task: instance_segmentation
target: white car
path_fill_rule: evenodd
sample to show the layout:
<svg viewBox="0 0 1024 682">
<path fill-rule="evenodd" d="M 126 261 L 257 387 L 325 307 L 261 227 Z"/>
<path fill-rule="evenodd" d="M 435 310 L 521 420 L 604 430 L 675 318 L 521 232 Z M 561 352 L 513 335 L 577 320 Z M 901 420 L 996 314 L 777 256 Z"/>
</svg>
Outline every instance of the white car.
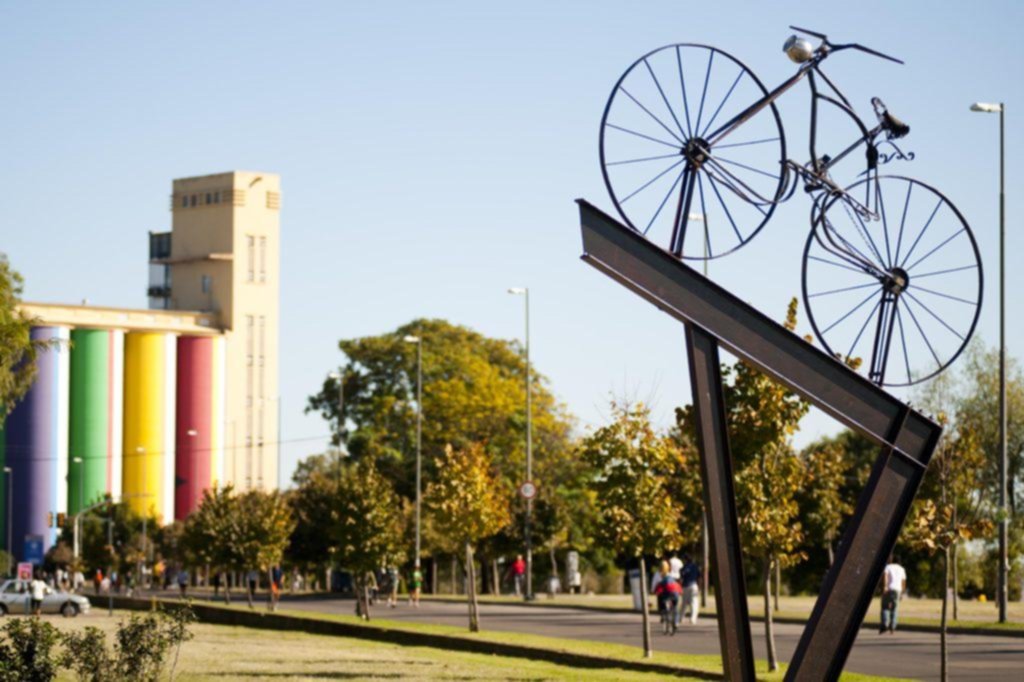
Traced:
<svg viewBox="0 0 1024 682">
<path fill-rule="evenodd" d="M 11 614 L 23 614 L 27 615 L 31 613 L 31 596 L 28 581 L 13 579 L 5 580 L 0 587 L 0 616 Z M 66 617 L 74 617 L 82 613 L 87 613 L 91 607 L 88 599 L 76 594 L 51 590 L 44 595 L 42 606 L 42 613 L 55 614 L 59 613 Z"/>
</svg>

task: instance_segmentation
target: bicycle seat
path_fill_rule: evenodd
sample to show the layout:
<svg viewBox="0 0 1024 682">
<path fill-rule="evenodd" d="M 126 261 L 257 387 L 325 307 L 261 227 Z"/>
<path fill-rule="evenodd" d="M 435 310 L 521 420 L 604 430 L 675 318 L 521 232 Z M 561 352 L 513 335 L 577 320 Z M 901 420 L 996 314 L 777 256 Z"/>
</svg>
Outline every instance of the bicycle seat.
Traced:
<svg viewBox="0 0 1024 682">
<path fill-rule="evenodd" d="M 883 129 L 889 133 L 890 139 L 897 139 L 906 136 L 910 131 L 910 126 L 892 115 L 882 101 L 877 97 L 872 99 L 872 104 L 878 117 Z"/>
</svg>

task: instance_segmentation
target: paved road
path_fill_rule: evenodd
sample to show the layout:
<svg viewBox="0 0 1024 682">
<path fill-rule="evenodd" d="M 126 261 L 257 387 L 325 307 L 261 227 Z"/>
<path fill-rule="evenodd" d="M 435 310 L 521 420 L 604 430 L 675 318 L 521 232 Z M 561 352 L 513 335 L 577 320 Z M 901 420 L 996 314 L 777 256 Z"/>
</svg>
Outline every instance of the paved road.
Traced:
<svg viewBox="0 0 1024 682">
<path fill-rule="evenodd" d="M 512 605 L 480 604 L 482 627 L 487 630 L 521 632 L 559 637 L 642 646 L 639 615 L 560 608 L 543 608 Z M 882 635 L 862 628 L 847 665 L 847 671 L 928 680 L 939 680 L 939 639 L 937 634 L 900 632 L 893 635 Z M 976 681 L 1024 681 L 1024 638 L 950 635 L 950 678 Z M 686 624 L 674 638 L 653 633 L 655 651 L 664 650 L 685 653 L 716 654 L 720 651 L 715 620 L 704 619 L 694 626 Z M 395 609 L 375 607 L 377 617 L 405 621 L 465 626 L 467 622 L 465 603 L 423 602 L 418 610 L 404 603 Z M 354 601 L 326 597 L 319 599 L 289 600 L 282 608 L 348 614 L 353 612 Z M 789 660 L 803 629 L 798 625 L 776 624 L 776 640 L 781 660 Z M 753 623 L 755 656 L 766 657 L 762 623 Z"/>
</svg>

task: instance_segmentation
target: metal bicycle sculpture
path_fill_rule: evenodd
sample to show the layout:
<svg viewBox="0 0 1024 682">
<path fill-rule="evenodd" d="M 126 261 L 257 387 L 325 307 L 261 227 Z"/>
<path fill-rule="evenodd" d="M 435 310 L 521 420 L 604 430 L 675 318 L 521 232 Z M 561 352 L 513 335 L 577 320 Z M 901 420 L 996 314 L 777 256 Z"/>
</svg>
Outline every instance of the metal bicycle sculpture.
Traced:
<svg viewBox="0 0 1024 682">
<path fill-rule="evenodd" d="M 869 129 L 821 66 L 835 52 L 855 50 L 901 64 L 900 60 L 856 43 L 834 44 L 823 33 L 789 27 L 820 40 L 818 47 L 794 34 L 783 49 L 800 66 L 797 73 L 771 91 L 738 59 L 715 47 L 686 43 L 665 46 L 640 57 L 619 79 L 606 106 L 601 124 L 600 151 L 604 180 L 619 213 L 630 227 L 679 258 L 711 259 L 731 253 L 751 240 L 770 220 L 778 204 L 789 199 L 799 183 L 812 198 L 811 229 L 804 248 L 802 281 L 804 302 L 817 337 L 829 353 L 841 359 L 865 358 L 869 380 L 881 386 L 908 386 L 936 375 L 957 359 L 973 333 L 981 308 L 983 277 L 978 249 L 972 232 L 958 209 L 935 188 L 911 178 L 880 174 L 879 167 L 890 160 L 913 160 L 894 143 L 909 133 L 909 126 L 894 117 L 878 97 L 871 99 L 878 123 Z M 810 88 L 809 162 L 801 163 L 787 158 L 785 136 L 775 100 L 805 78 Z M 818 116 L 822 104 L 833 107 L 856 127 L 857 137 L 835 155 L 818 154 Z M 864 163 L 859 179 L 844 188 L 833 178 L 836 166 L 860 150 Z M 925 369 L 911 367 L 911 358 L 926 357 Z"/>
</svg>

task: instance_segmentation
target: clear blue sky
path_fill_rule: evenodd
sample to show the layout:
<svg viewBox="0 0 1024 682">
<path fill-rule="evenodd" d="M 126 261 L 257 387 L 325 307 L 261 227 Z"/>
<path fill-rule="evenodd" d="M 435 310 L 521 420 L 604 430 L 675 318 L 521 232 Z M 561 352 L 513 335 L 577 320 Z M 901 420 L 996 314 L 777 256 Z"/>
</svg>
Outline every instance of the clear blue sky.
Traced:
<svg viewBox="0 0 1024 682">
<path fill-rule="evenodd" d="M 821 29 L 840 41 L 857 41 L 904 58 L 906 67 L 856 55 L 836 56 L 826 68 L 865 117 L 870 118 L 869 97 L 879 95 L 914 129 L 906 144 L 918 159 L 897 169 L 940 187 L 959 206 L 975 230 L 989 277 L 979 334 L 992 344 L 997 338 L 997 118 L 967 112 L 975 99 L 1008 102 L 1009 350 L 1024 354 L 1023 286 L 1020 179 L 1024 4 L 1010 2 L 733 3 L 729 2 L 474 2 L 356 2 L 5 3 L 0 10 L 0 184 L 5 190 L 0 245 L 27 280 L 27 299 L 144 307 L 148 231 L 168 229 L 170 179 L 242 168 L 282 175 L 282 382 L 285 440 L 322 436 L 326 425 L 302 413 L 306 398 L 339 361 L 338 338 L 383 333 L 417 316 L 443 317 L 504 339 L 522 334 L 522 300 L 505 294 L 507 286 L 531 287 L 533 359 L 585 428 L 601 420 L 610 392 L 650 399 L 662 424 L 689 397 L 681 327 L 581 262 L 576 196 L 610 209 L 597 158 L 597 134 L 604 103 L 617 78 L 636 57 L 662 44 L 687 41 L 711 43 L 736 55 L 769 84 L 781 82 L 794 68 L 780 50 L 791 23 Z M 800 259 L 809 205 L 800 195 L 779 210 L 766 230 L 737 255 L 711 263 L 711 276 L 769 313 L 781 318 L 789 297 L 799 292 Z M 780 106 L 793 149 L 804 149 L 807 94 L 797 89 Z M 285 447 L 285 468 L 322 446 L 310 440 Z M 800 442 L 836 427 L 820 414 L 806 420 Z"/>
</svg>

